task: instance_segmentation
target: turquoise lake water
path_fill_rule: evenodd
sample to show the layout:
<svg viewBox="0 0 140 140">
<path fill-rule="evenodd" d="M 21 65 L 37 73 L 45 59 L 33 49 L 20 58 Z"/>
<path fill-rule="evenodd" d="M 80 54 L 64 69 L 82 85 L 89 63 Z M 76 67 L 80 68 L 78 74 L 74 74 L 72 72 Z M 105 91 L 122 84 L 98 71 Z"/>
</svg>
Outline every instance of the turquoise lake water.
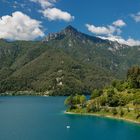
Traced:
<svg viewBox="0 0 140 140">
<path fill-rule="evenodd" d="M 140 140 L 140 125 L 135 124 L 122 121 L 119 121 L 111 119 L 96 117 L 89 116 L 67 115 L 62 112 L 66 109 L 63 104 L 65 97 L 0 97 L 0 140 Z M 70 129 L 65 128 L 69 124 Z"/>
</svg>

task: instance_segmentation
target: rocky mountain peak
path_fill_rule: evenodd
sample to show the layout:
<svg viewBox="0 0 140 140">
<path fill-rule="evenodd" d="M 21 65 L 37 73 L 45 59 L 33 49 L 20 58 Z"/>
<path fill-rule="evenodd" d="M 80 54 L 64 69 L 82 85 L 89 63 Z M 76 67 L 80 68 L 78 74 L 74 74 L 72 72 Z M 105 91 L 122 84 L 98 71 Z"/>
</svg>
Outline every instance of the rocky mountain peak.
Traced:
<svg viewBox="0 0 140 140">
<path fill-rule="evenodd" d="M 62 37 L 66 35 L 77 35 L 80 33 L 76 30 L 78 29 L 76 29 L 72 26 L 70 25 L 68 26 L 60 32 L 56 33 L 51 33 L 46 36 L 48 37 L 44 37 L 46 38 L 42 41 L 47 42 L 48 42 L 48 41 L 57 39 Z"/>
<path fill-rule="evenodd" d="M 64 29 L 65 34 L 66 33 L 74 33 L 78 32 L 77 29 L 70 25 L 68 26 Z"/>
</svg>

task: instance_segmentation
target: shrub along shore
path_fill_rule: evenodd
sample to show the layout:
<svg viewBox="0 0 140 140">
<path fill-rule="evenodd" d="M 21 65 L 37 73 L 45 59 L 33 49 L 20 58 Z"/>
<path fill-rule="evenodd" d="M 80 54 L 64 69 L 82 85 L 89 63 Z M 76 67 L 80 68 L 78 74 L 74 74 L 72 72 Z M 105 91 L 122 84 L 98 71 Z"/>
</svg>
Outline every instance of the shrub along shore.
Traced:
<svg viewBox="0 0 140 140">
<path fill-rule="evenodd" d="M 126 117 L 114 116 L 111 114 L 110 115 L 103 113 L 81 113 L 69 112 L 65 111 L 65 114 L 71 115 L 75 115 L 88 116 L 101 117 L 112 119 L 120 120 L 129 122 L 133 123 L 140 124 L 140 121 L 138 120 L 137 120 L 130 118 Z"/>
<path fill-rule="evenodd" d="M 122 117 L 118 115 L 114 115 L 110 113 L 102 112 L 87 113 L 82 112 L 80 113 L 73 111 L 67 112 L 69 111 L 65 111 L 65 114 L 71 115 L 75 115 L 88 116 L 102 117 L 112 119 L 121 120 L 133 123 L 140 124 L 140 119 L 133 118 L 126 115 Z"/>
</svg>

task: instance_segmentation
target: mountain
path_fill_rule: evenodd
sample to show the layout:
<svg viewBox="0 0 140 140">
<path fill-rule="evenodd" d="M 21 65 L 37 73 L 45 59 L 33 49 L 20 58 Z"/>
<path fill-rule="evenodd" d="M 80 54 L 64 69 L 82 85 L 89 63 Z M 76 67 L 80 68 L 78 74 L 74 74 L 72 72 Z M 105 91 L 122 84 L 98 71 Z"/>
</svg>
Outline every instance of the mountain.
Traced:
<svg viewBox="0 0 140 140">
<path fill-rule="evenodd" d="M 90 93 L 93 89 L 102 87 L 107 85 L 114 79 L 124 79 L 126 75 L 125 74 L 128 68 L 134 65 L 140 65 L 140 46 L 135 46 L 131 47 L 126 45 L 120 44 L 119 43 L 101 39 L 97 37 L 91 36 L 80 32 L 72 26 L 69 26 L 57 33 L 50 34 L 41 41 L 19 41 L 9 42 L 5 40 L 1 39 L 0 42 L 0 92 L 11 91 L 20 91 L 33 90 L 33 91 L 50 93 L 54 95 L 64 95 L 83 92 L 86 93 Z"/>
</svg>

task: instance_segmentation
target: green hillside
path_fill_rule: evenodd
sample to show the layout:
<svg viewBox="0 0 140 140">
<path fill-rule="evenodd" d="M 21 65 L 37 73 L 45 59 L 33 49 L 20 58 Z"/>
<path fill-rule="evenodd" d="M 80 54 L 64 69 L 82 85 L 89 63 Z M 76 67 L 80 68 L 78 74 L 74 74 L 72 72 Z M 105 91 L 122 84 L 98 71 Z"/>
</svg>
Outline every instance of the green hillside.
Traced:
<svg viewBox="0 0 140 140">
<path fill-rule="evenodd" d="M 67 95 L 77 93 L 90 93 L 93 89 L 102 87 L 107 85 L 114 79 L 124 79 L 126 75 L 125 74 L 128 68 L 134 65 L 140 65 L 140 46 L 131 47 L 124 45 L 122 45 L 116 42 L 111 42 L 107 40 L 103 40 L 99 38 L 90 36 L 82 33 L 78 31 L 71 26 L 69 26 L 58 33 L 50 34 L 42 41 L 31 41 L 33 42 L 19 41 L 9 42 L 4 40 L 0 40 L 0 92 L 2 93 L 8 91 L 32 91 L 49 93 L 55 95 Z"/>
</svg>

